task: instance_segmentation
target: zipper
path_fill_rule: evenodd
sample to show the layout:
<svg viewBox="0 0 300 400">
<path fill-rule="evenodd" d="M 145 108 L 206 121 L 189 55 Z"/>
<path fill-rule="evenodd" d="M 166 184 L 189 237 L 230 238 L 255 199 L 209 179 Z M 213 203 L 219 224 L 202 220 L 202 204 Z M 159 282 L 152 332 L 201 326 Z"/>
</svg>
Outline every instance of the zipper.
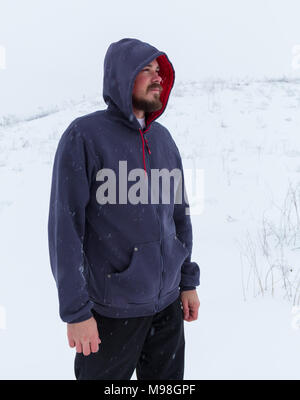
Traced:
<svg viewBox="0 0 300 400">
<path fill-rule="evenodd" d="M 148 140 L 144 137 L 145 143 L 146 141 L 146 146 L 149 154 L 151 154 L 151 152 L 148 144 Z"/>
<path fill-rule="evenodd" d="M 159 227 L 160 243 L 160 249 L 161 267 L 162 265 L 161 272 L 159 286 L 159 291 L 157 304 L 156 302 L 155 307 L 155 312 L 159 311 L 158 310 L 158 307 L 160 296 L 161 291 L 162 287 L 162 275 L 164 272 L 163 259 L 162 242 L 162 238 L 161 225 L 160 221 L 159 216 L 156 205 L 154 204 L 155 211 Z M 151 152 L 148 145 L 147 140 L 145 137 L 145 141 L 147 145 L 148 151 L 146 154 L 147 163 L 149 167 L 149 170 L 151 173 L 150 156 Z M 150 194 L 150 198 L 151 200 L 151 196 Z"/>
<path fill-rule="evenodd" d="M 148 178 L 149 180 L 149 175 L 152 176 L 151 175 L 150 157 L 150 153 L 151 154 L 148 143 L 147 139 L 143 136 L 144 140 L 146 145 L 147 151 L 145 151 L 146 157 L 145 155 L 146 162 L 146 166 Z M 149 169 L 149 173 L 148 175 L 148 168 Z"/>
</svg>

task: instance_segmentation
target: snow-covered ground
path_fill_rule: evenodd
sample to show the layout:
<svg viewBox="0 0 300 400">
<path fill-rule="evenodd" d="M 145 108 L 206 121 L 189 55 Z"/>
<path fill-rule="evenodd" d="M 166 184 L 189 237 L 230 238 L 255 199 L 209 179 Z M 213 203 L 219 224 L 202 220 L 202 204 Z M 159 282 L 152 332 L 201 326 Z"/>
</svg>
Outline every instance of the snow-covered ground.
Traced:
<svg viewBox="0 0 300 400">
<path fill-rule="evenodd" d="M 201 284 L 197 289 L 201 304 L 197 321 L 185 324 L 186 348 L 186 366 L 185 379 L 299 379 L 300 339 L 300 289 L 296 286 L 300 279 L 299 197 L 300 171 L 300 81 L 282 80 L 259 81 L 215 81 L 176 83 L 166 111 L 159 121 L 169 129 L 180 149 L 184 165 L 190 167 L 190 163 L 204 171 L 204 209 L 200 215 L 192 215 L 194 238 L 193 259 L 201 266 Z M 71 102 L 62 107 L 37 112 L 21 121 L 19 117 L 0 118 L 0 236 L 1 246 L 0 301 L 2 320 L 0 324 L 0 379 L 74 379 L 73 364 L 75 350 L 68 347 L 65 324 L 59 319 L 56 287 L 50 268 L 48 252 L 47 226 L 52 166 L 55 150 L 61 134 L 74 118 L 106 107 L 99 94 L 99 99 L 89 99 L 75 104 Z"/>
</svg>

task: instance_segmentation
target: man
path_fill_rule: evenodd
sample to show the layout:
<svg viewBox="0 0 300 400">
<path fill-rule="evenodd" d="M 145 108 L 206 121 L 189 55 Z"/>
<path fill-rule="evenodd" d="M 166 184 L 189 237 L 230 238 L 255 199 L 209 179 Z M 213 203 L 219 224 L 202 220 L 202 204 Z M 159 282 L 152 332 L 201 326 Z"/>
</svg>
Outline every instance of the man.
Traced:
<svg viewBox="0 0 300 400">
<path fill-rule="evenodd" d="M 165 110 L 175 77 L 174 69 L 166 54 L 139 40 L 126 38 L 110 45 L 105 56 L 104 67 L 103 96 L 108 108 L 75 119 L 62 135 L 55 156 L 53 171 L 48 228 L 51 268 L 57 284 L 61 319 L 66 322 L 69 345 L 76 348 L 75 375 L 77 379 L 130 379 L 135 369 L 138 379 L 183 379 L 185 342 L 183 321 L 197 320 L 199 304 L 196 288 L 199 283 L 199 266 L 191 261 L 192 243 L 192 229 L 186 197 L 179 203 L 173 191 L 184 188 L 183 168 L 179 151 L 168 130 L 156 121 Z M 181 180 L 175 188 L 175 178 L 170 188 L 155 189 L 160 201 L 151 203 L 154 185 L 151 178 L 154 170 L 181 171 Z M 143 201 L 128 201 L 139 191 L 144 193 Z M 165 192 L 172 192 L 169 202 L 162 202 Z M 139 180 L 136 184 L 130 173 L 138 171 Z M 112 183 L 116 192 L 111 197 Z M 104 197 L 108 192 L 111 201 Z"/>
</svg>

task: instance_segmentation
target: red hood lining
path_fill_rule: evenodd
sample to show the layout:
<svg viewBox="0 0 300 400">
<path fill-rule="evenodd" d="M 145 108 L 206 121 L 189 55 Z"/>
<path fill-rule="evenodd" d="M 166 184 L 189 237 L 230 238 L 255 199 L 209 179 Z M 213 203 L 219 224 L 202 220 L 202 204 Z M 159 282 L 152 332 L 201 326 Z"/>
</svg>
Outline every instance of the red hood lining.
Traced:
<svg viewBox="0 0 300 400">
<path fill-rule="evenodd" d="M 146 121 L 146 127 L 163 112 L 166 106 L 174 81 L 174 74 L 173 69 L 170 63 L 165 55 L 162 55 L 156 58 L 160 68 L 160 75 L 162 79 L 161 83 L 159 84 L 161 85 L 163 89 L 161 93 L 160 99 L 161 99 L 163 105 L 161 109 L 157 111 L 150 113 Z"/>
<path fill-rule="evenodd" d="M 160 97 L 162 104 L 162 108 L 155 112 L 149 114 L 146 119 L 146 128 L 144 132 L 140 128 L 139 131 L 141 136 L 142 144 L 143 164 L 144 166 L 145 176 L 147 176 L 147 173 L 145 159 L 145 140 L 149 154 L 151 154 L 150 148 L 146 138 L 144 138 L 144 133 L 148 131 L 150 127 L 150 123 L 160 115 L 164 110 L 170 94 L 170 92 L 173 86 L 174 80 L 174 72 L 172 67 L 170 63 L 165 55 L 160 55 L 162 56 L 157 57 L 157 61 L 160 67 L 160 75 L 162 79 L 160 84 L 163 89 L 161 93 Z"/>
</svg>

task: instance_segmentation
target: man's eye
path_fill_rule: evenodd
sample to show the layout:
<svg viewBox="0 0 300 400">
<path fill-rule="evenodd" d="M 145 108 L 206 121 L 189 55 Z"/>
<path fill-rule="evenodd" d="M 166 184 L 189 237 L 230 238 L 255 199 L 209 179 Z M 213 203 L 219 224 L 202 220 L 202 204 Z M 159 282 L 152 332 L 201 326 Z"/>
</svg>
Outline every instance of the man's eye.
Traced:
<svg viewBox="0 0 300 400">
<path fill-rule="evenodd" d="M 151 70 L 148 68 L 146 69 L 141 70 L 144 72 L 148 72 Z M 159 74 L 160 74 L 160 71 L 159 70 L 155 71 Z"/>
</svg>

